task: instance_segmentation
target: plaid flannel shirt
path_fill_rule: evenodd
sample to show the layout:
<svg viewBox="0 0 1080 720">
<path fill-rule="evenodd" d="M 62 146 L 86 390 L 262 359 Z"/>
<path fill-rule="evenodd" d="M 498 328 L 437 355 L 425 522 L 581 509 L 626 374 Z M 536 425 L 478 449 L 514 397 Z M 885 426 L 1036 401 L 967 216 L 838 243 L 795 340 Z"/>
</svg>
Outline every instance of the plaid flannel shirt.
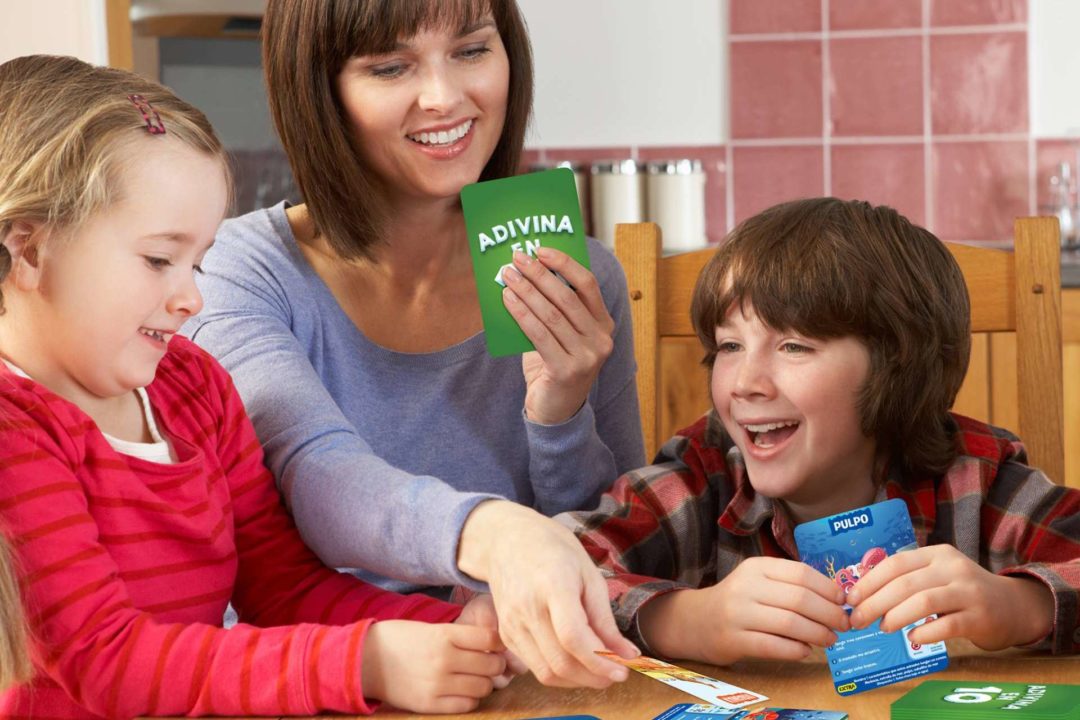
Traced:
<svg viewBox="0 0 1080 720">
<path fill-rule="evenodd" d="M 621 476 L 595 511 L 563 513 L 556 518 L 574 531 L 608 580 L 609 593 L 619 628 L 635 642 L 644 643 L 637 628 L 637 612 L 648 601 L 671 590 L 707 587 L 724 578 L 746 557 L 765 556 L 798 559 L 792 523 L 780 502 L 756 493 L 748 481 L 742 456 L 713 411 L 666 442 L 652 465 Z M 1037 646 L 1058 653 L 1080 653 L 1080 490 L 1052 484 L 1042 472 L 1026 466 L 1026 452 L 1018 439 L 1006 431 L 953 414 L 949 422 L 956 433 L 959 455 L 941 477 L 912 477 L 890 467 L 875 502 L 898 497 L 906 502 L 919 546 L 949 543 L 993 573 L 1038 578 L 1052 591 L 1055 604 L 1054 630 Z"/>
</svg>

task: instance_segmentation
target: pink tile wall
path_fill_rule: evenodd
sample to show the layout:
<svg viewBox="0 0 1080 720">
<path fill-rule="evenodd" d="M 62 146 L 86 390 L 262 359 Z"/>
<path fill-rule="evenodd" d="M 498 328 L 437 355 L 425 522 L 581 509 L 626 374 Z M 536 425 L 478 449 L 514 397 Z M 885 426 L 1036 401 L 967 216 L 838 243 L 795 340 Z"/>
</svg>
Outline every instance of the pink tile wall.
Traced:
<svg viewBox="0 0 1080 720">
<path fill-rule="evenodd" d="M 729 145 L 725 147 L 641 147 L 539 152 L 547 159 L 593 159 L 616 156 L 645 160 L 672 157 L 701 157 L 707 170 L 707 227 L 710 240 L 716 242 L 738 222 L 776 202 L 823 193 L 890 205 L 947 240 L 1004 243 L 1011 238 L 1013 216 L 1032 214 L 1045 199 L 1048 177 L 1058 162 L 1080 160 L 1080 141 L 1036 140 L 1030 134 L 1028 94 L 1028 0 L 729 0 Z"/>
</svg>

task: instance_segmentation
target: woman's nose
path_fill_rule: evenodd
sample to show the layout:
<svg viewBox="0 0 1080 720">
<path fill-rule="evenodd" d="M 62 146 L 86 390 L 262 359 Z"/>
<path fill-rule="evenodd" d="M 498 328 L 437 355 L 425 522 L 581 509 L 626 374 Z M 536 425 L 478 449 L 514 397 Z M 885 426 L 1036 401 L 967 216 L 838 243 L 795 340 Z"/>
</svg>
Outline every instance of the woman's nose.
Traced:
<svg viewBox="0 0 1080 720">
<path fill-rule="evenodd" d="M 440 66 L 431 68 L 422 76 L 422 84 L 418 100 L 421 109 L 438 114 L 449 114 L 460 102 L 463 94 L 457 76 L 448 68 Z"/>
</svg>

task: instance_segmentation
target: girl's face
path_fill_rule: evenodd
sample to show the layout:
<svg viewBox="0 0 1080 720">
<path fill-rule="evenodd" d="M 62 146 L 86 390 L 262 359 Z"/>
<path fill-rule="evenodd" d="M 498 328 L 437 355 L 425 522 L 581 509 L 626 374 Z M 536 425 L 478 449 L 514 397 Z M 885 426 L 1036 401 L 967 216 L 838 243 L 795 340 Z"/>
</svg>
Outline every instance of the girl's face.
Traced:
<svg viewBox="0 0 1080 720">
<path fill-rule="evenodd" d="M 219 160 L 193 150 L 167 137 L 139 139 L 120 181 L 119 199 L 66 237 L 47 239 L 40 249 L 36 289 L 21 300 L 29 317 L 33 346 L 33 365 L 24 368 L 37 380 L 71 401 L 115 397 L 151 382 L 170 339 L 187 319 L 199 312 L 203 303 L 193 278 L 225 212 L 227 193 L 225 176 Z"/>
<path fill-rule="evenodd" d="M 852 336 L 824 340 L 804 337 L 792 331 L 774 330 L 759 319 L 749 304 L 744 311 L 735 304 L 716 331 L 717 354 L 712 369 L 711 389 L 714 406 L 745 460 L 748 480 L 758 493 L 783 500 L 797 520 L 803 521 L 831 514 L 872 501 L 875 441 L 862 433 L 856 395 L 869 376 L 870 354 L 864 343 Z"/>
<path fill-rule="evenodd" d="M 444 28 L 424 30 L 409 38 L 402 38 L 395 50 L 387 54 L 358 56 L 348 61 L 337 79 L 337 91 L 357 139 L 365 164 L 377 175 L 393 201 L 455 198 L 464 185 L 476 182 L 500 139 L 505 121 L 509 79 L 509 60 L 493 20 L 488 16 L 475 26 L 459 31 Z"/>
</svg>

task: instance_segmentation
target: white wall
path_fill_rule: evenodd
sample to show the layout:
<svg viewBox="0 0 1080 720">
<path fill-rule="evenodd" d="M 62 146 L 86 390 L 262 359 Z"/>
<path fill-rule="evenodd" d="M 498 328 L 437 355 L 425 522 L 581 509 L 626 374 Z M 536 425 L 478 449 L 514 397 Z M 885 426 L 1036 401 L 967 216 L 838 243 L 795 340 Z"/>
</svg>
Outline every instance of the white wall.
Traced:
<svg viewBox="0 0 1080 720">
<path fill-rule="evenodd" d="M 1036 137 L 1080 137 L 1080 3 L 1075 0 L 1032 0 L 1029 7 L 1030 17 L 1029 51 L 1030 65 L 1032 132 Z"/>
<path fill-rule="evenodd" d="M 727 78 L 726 62 L 727 4 L 718 0 L 518 0 L 528 24 L 535 57 L 535 124 L 528 144 L 533 147 L 571 147 L 720 144 L 727 140 L 725 102 Z"/>
<path fill-rule="evenodd" d="M 71 55 L 95 64 L 108 64 L 108 54 L 104 0 L 0 0 L 0 62 L 27 54 L 48 54 Z"/>
</svg>

